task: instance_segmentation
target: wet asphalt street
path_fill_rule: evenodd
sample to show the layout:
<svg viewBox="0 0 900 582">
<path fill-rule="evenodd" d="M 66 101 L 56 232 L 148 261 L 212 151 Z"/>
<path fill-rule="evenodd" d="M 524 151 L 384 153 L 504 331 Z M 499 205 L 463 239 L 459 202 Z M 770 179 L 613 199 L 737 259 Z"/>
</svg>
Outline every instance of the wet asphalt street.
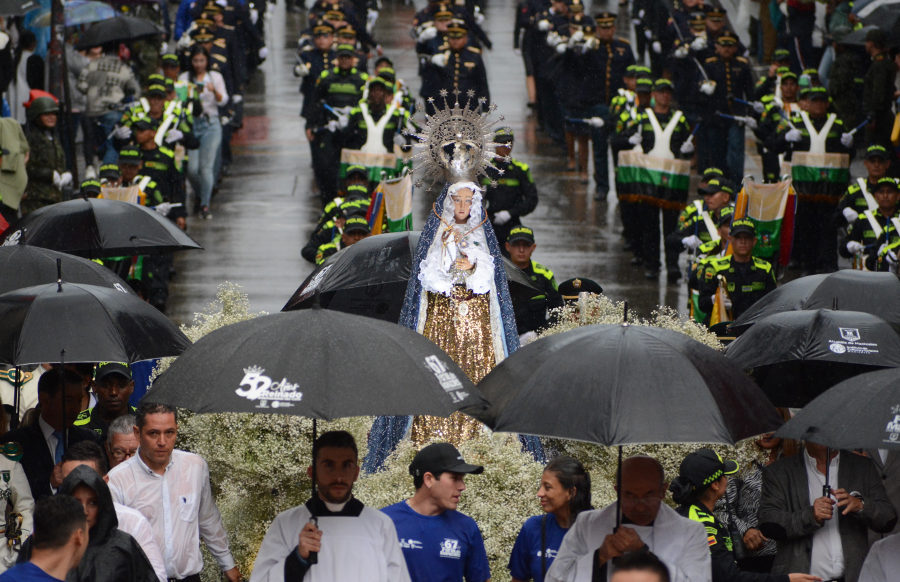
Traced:
<svg viewBox="0 0 900 582">
<path fill-rule="evenodd" d="M 217 285 L 226 280 L 240 284 L 249 296 L 253 311 L 277 312 L 314 267 L 298 254 L 317 220 L 320 208 L 313 182 L 309 150 L 299 112 L 301 99 L 292 71 L 298 34 L 305 26 L 305 15 L 286 13 L 283 1 L 276 5 L 267 26 L 268 59 L 253 79 L 245 98 L 245 123 L 233 146 L 235 161 L 212 204 L 213 220 L 189 219 L 189 232 L 206 250 L 180 253 L 176 258 L 177 277 L 172 284 L 168 312 L 177 322 L 188 322 L 214 298 Z M 574 172 L 565 172 L 565 153 L 539 132 L 527 104 L 522 60 L 512 50 L 514 0 L 490 0 L 484 25 L 495 46 L 485 55 L 492 98 L 517 136 L 513 156 L 530 165 L 541 199 L 535 212 L 522 220 L 536 231 L 537 249 L 533 258 L 553 270 L 558 282 L 577 276 L 596 280 L 613 300 L 628 299 L 630 308 L 646 315 L 660 303 L 684 309 L 686 295 L 685 285 L 666 285 L 664 269 L 658 282 L 645 280 L 642 268 L 629 265 L 630 254 L 622 251 L 621 227 L 613 191 L 606 202 L 595 202 L 593 182 L 583 183 Z M 415 7 L 386 0 L 374 34 L 394 63 L 398 73 L 418 94 L 414 40 L 408 35 Z M 414 228 L 421 228 L 433 200 L 425 193 L 416 192 L 414 200 Z M 752 173 L 759 164 L 748 158 L 747 173 Z"/>
</svg>

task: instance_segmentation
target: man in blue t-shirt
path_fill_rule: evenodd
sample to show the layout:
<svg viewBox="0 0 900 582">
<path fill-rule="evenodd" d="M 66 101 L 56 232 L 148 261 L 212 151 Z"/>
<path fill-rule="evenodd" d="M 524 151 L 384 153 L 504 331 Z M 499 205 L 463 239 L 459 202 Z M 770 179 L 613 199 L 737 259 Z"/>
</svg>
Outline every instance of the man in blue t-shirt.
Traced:
<svg viewBox="0 0 900 582">
<path fill-rule="evenodd" d="M 73 497 L 61 494 L 39 500 L 36 504 L 33 515 L 32 553 L 29 561 L 15 566 L 0 576 L 0 582 L 60 582 L 65 580 L 67 573 L 78 565 L 88 545 L 89 533 L 84 505 Z"/>
<path fill-rule="evenodd" d="M 433 443 L 418 452 L 409 467 L 416 491 L 413 497 L 382 509 L 394 522 L 412 582 L 462 582 L 463 578 L 468 582 L 485 582 L 490 579 L 490 571 L 482 536 L 474 520 L 456 510 L 462 493 L 466 488 L 463 477 L 467 474 L 481 474 L 484 467 L 466 463 L 457 449 L 448 443 Z"/>
</svg>

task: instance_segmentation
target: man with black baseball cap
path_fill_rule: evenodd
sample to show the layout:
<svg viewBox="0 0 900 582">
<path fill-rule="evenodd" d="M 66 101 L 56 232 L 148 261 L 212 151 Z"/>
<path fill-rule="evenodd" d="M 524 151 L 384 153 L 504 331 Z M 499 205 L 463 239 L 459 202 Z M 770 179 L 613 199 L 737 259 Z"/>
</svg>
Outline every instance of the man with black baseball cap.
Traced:
<svg viewBox="0 0 900 582">
<path fill-rule="evenodd" d="M 123 415 L 132 413 L 136 409 L 128 403 L 134 389 L 134 383 L 130 368 L 126 363 L 104 362 L 99 364 L 96 370 L 93 386 L 97 399 L 96 405 L 80 412 L 73 425 L 93 430 L 98 434 L 101 443 L 105 442 L 109 425 L 116 418 Z"/>
<path fill-rule="evenodd" d="M 536 247 L 534 233 L 532 229 L 522 224 L 511 229 L 505 244 L 505 248 L 512 262 L 527 275 L 540 293 L 534 296 L 526 303 L 520 304 L 515 310 L 515 314 L 518 332 L 522 336 L 521 340 L 532 339 L 535 332 L 548 324 L 548 310 L 562 306 L 563 304 L 553 272 L 549 269 L 531 258 Z M 531 334 L 526 339 L 525 334 Z"/>
<path fill-rule="evenodd" d="M 461 494 L 466 488 L 463 477 L 467 474 L 481 474 L 484 467 L 466 463 L 457 449 L 448 442 L 430 444 L 418 452 L 409 467 L 416 491 L 413 497 L 382 509 L 394 522 L 412 582 L 436 581 L 449 582 L 484 582 L 490 579 L 490 571 L 482 535 L 473 519 L 457 511 Z"/>
</svg>

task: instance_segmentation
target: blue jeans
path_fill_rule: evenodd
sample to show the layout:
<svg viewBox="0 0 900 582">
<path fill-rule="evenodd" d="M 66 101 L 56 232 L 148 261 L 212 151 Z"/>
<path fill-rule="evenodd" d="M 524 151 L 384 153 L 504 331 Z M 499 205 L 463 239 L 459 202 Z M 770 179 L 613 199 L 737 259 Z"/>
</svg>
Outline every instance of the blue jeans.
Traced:
<svg viewBox="0 0 900 582">
<path fill-rule="evenodd" d="M 116 163 L 118 160 L 118 153 L 113 145 L 110 135 L 113 130 L 122 117 L 122 113 L 116 110 L 108 112 L 98 117 L 94 117 L 90 119 L 94 137 L 92 145 L 95 150 L 96 156 L 100 159 L 102 164 Z M 88 165 L 93 161 L 85 161 Z"/>
<path fill-rule="evenodd" d="M 213 188 L 215 183 L 215 163 L 220 149 L 222 137 L 222 127 L 217 117 L 212 119 L 201 116 L 195 119 L 193 130 L 200 143 L 199 149 L 189 151 L 187 170 L 187 175 L 195 194 L 199 194 L 201 206 L 209 206 Z"/>
</svg>

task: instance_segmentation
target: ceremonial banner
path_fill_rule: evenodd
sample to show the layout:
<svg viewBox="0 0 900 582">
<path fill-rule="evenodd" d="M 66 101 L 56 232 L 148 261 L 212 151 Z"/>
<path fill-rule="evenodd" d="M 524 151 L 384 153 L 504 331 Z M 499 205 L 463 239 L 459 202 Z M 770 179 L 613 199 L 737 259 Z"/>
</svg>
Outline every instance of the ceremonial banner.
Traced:
<svg viewBox="0 0 900 582">
<path fill-rule="evenodd" d="M 413 187 L 411 175 L 407 173 L 400 178 L 380 182 L 372 196 L 372 202 L 367 216 L 374 235 L 383 232 L 399 232 L 412 230 L 412 191 Z"/>
<path fill-rule="evenodd" d="M 618 153 L 618 167 L 616 177 L 617 196 L 621 200 L 634 203 L 643 202 L 665 209 L 681 210 L 686 206 L 690 181 L 690 162 L 686 160 L 670 159 L 651 156 L 639 151 L 625 150 Z"/>
<path fill-rule="evenodd" d="M 755 223 L 757 234 L 757 243 L 752 254 L 775 264 L 786 265 L 789 260 L 793 238 L 793 220 L 796 204 L 796 196 L 793 190 L 791 180 L 768 184 L 746 181 L 737 198 L 734 219 L 749 218 Z"/>
<path fill-rule="evenodd" d="M 836 204 L 844 192 L 850 179 L 849 167 L 850 163 L 849 154 L 794 152 L 791 161 L 791 174 L 793 181 L 793 186 L 800 200 L 806 202 Z"/>
</svg>

